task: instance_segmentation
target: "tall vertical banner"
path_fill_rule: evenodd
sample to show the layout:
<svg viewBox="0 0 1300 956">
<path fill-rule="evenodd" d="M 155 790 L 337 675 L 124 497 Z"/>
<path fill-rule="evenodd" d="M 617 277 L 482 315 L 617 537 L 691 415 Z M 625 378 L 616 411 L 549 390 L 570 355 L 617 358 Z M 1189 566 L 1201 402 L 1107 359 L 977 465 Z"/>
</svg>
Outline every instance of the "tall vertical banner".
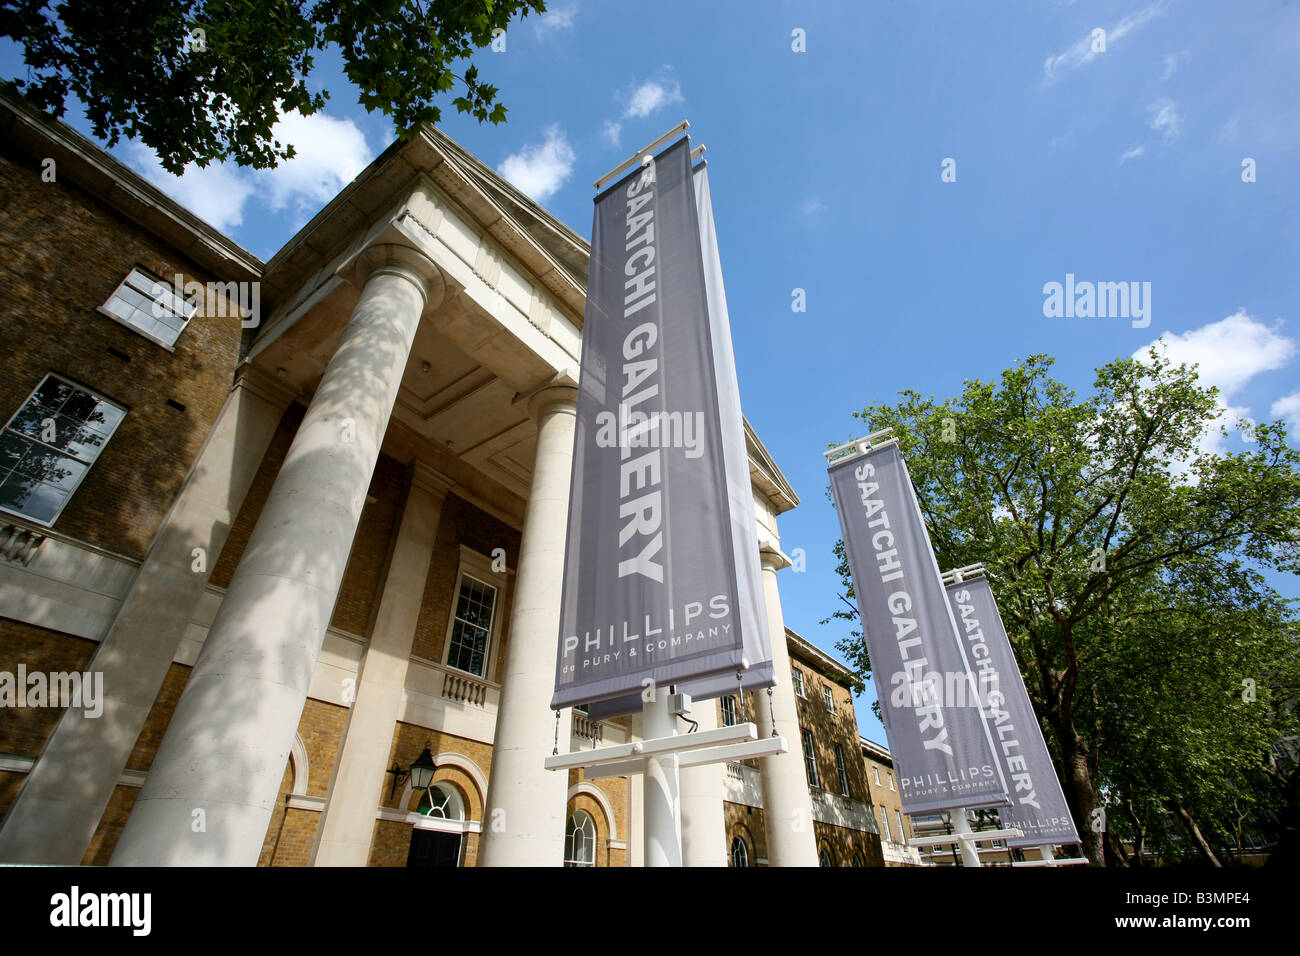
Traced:
<svg viewBox="0 0 1300 956">
<path fill-rule="evenodd" d="M 998 808 L 1002 826 L 1020 828 L 1026 835 L 1008 840 L 1009 847 L 1079 843 L 1079 838 L 1021 675 L 987 577 L 981 576 L 950 584 L 946 591 L 963 640 L 974 662 L 985 707 L 985 717 L 995 737 L 998 757 L 1009 785 L 1010 806 Z"/>
<path fill-rule="evenodd" d="M 971 671 L 944 588 L 910 476 L 895 440 L 829 464 L 829 474 L 872 670 L 872 676 L 898 774 L 904 812 L 914 814 L 959 807 L 1001 806 L 1007 802 L 1005 781 L 971 681 Z"/>
<path fill-rule="evenodd" d="M 754 504 L 735 361 L 706 162 L 694 166 L 693 175 L 710 338 L 715 372 L 722 454 L 732 535 L 731 565 L 735 570 L 744 667 L 740 683 L 746 692 L 772 686 L 775 682 L 757 546 Z M 737 693 L 737 673 L 730 672 L 683 682 L 677 688 L 699 701 Z M 588 715 L 596 721 L 640 711 L 642 702 L 640 694 L 591 702 Z"/>
<path fill-rule="evenodd" d="M 715 342 L 688 139 L 682 139 L 596 197 L 584 330 L 553 708 L 638 695 L 647 680 L 660 687 L 734 673 L 745 666 L 746 633 L 760 628 L 747 594 L 753 587 L 736 573 L 740 528 L 731 506 L 736 440 L 745 455 L 738 413 L 730 345 Z M 751 517 L 744 542 L 756 534 Z"/>
</svg>

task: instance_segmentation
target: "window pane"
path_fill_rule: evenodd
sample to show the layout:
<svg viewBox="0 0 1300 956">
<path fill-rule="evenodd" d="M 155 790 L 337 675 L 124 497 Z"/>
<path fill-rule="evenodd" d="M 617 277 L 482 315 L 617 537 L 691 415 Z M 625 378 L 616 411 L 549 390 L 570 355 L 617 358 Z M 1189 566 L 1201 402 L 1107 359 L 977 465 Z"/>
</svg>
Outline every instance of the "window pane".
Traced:
<svg viewBox="0 0 1300 956">
<path fill-rule="evenodd" d="M 75 429 L 69 429 L 71 436 L 64 449 L 68 454 L 85 461 L 92 461 L 97 457 L 99 452 L 108 439 L 105 435 L 82 426 Z"/>
<path fill-rule="evenodd" d="M 42 483 L 36 487 L 31 496 L 24 507 L 24 513 L 38 521 L 47 522 L 51 521 L 61 508 L 68 495 L 48 484 Z"/>
<path fill-rule="evenodd" d="M 78 485 L 124 414 L 124 410 L 53 376 L 47 376 L 0 435 L 0 507 L 48 524 L 53 521 Z M 86 427 L 87 419 L 95 419 L 94 428 Z"/>
<path fill-rule="evenodd" d="M 454 619 L 447 661 L 450 666 L 481 676 L 485 673 L 485 661 L 496 597 L 496 589 L 464 574 L 462 578 Z"/>
<path fill-rule="evenodd" d="M 43 424 L 46 420 L 55 418 L 55 412 L 46 406 L 33 402 L 28 402 L 18 413 L 8 427 L 33 439 L 42 440 L 42 435 L 45 430 Z"/>
<path fill-rule="evenodd" d="M 68 494 L 75 490 L 88 467 L 72 458 L 49 456 L 54 459 L 53 465 L 43 477 L 45 484 L 62 492 Z"/>
<path fill-rule="evenodd" d="M 37 402 L 53 410 L 58 410 L 62 405 L 76 390 L 71 384 L 52 377 L 47 377 L 43 383 L 37 389 L 33 397 Z"/>
<path fill-rule="evenodd" d="M 6 477 L 20 462 L 30 446 L 30 442 L 20 436 L 7 432 L 0 436 L 0 479 Z"/>
<path fill-rule="evenodd" d="M 125 414 L 124 410 L 103 401 L 98 401 L 95 408 L 85 422 L 85 427 L 104 435 L 111 434 Z"/>
</svg>

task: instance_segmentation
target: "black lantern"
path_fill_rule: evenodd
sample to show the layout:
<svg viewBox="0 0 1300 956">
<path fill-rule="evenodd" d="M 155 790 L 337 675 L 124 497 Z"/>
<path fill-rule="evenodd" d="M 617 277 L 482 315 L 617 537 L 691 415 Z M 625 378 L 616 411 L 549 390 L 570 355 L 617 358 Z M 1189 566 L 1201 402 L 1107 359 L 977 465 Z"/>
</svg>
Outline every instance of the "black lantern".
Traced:
<svg viewBox="0 0 1300 956">
<path fill-rule="evenodd" d="M 436 768 L 430 749 L 430 742 L 426 741 L 422 752 L 409 768 L 404 770 L 398 764 L 386 772 L 395 776 L 390 794 L 390 799 L 396 796 L 397 787 L 409 777 L 411 781 L 412 788 L 417 791 L 426 790 L 431 785 Z"/>
</svg>

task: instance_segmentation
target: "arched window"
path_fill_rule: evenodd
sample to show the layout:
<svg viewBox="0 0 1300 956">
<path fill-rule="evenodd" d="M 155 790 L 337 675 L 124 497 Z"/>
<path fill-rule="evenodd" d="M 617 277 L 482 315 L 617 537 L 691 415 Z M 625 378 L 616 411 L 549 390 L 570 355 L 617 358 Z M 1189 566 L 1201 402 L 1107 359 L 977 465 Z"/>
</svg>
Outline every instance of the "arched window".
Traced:
<svg viewBox="0 0 1300 956">
<path fill-rule="evenodd" d="M 425 816 L 451 820 L 464 820 L 463 804 L 459 795 L 453 787 L 443 784 L 433 784 L 422 796 L 416 811 Z"/>
<path fill-rule="evenodd" d="M 584 811 L 579 810 L 574 812 L 569 818 L 566 831 L 565 866 L 595 866 L 595 852 L 596 832 L 594 823 L 590 815 Z"/>
<path fill-rule="evenodd" d="M 749 867 L 749 854 L 747 845 L 743 837 L 737 835 L 733 840 L 731 846 L 731 859 L 733 867 Z"/>
<path fill-rule="evenodd" d="M 822 867 L 834 867 L 834 863 L 829 849 L 824 847 L 820 852 L 819 857 L 819 865 Z"/>
<path fill-rule="evenodd" d="M 854 853 L 852 859 L 852 867 L 859 868 L 865 867 L 865 863 L 861 855 Z"/>
</svg>

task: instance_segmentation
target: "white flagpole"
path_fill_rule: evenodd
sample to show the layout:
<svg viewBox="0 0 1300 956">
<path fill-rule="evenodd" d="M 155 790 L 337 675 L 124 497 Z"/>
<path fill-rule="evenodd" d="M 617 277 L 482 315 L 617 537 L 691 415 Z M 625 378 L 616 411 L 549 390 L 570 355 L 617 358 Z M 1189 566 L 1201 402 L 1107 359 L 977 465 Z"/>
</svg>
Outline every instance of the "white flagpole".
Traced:
<svg viewBox="0 0 1300 956">
<path fill-rule="evenodd" d="M 680 786 L 678 754 L 674 752 L 646 758 L 643 781 L 644 793 L 643 833 L 645 851 L 644 862 L 645 867 L 681 867 L 683 862 L 680 811 Z M 676 736 L 676 719 L 670 706 L 671 694 L 656 686 L 652 693 L 653 699 L 643 703 L 643 738 L 650 739 Z"/>
</svg>

